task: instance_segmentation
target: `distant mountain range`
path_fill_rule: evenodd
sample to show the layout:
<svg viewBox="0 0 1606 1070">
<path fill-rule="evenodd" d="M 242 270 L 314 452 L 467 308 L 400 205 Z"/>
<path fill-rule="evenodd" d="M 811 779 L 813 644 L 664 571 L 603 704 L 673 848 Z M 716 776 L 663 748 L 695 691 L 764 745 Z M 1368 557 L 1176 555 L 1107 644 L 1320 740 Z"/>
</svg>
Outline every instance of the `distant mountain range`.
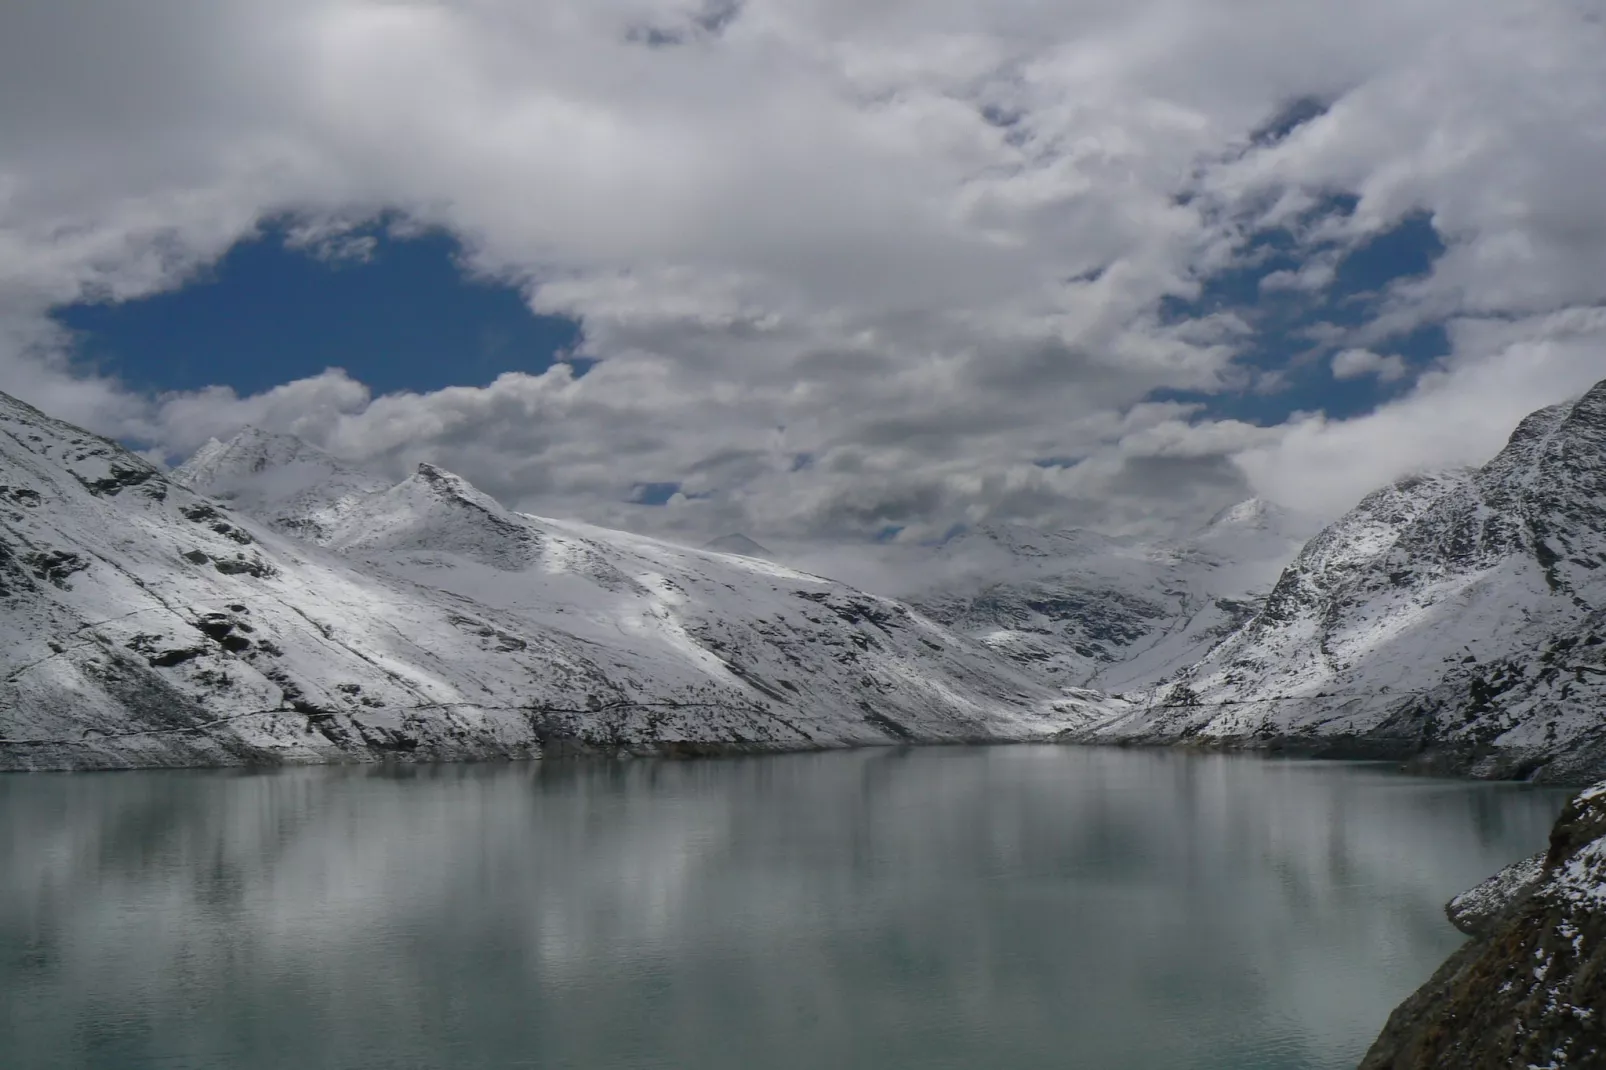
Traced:
<svg viewBox="0 0 1606 1070">
<path fill-rule="evenodd" d="M 395 485 L 346 465 L 297 440 L 250 430 L 208 446 L 170 475 L 122 448 L 0 394 L 0 768 L 102 767 L 550 755 L 578 750 L 675 754 L 932 741 L 1046 739 L 1074 721 L 1077 703 L 1036 682 L 982 644 L 954 634 L 897 602 L 761 560 L 512 512 L 453 474 L 426 463 Z"/>
<path fill-rule="evenodd" d="M 1086 530 L 1040 532 L 1014 525 L 979 525 L 933 549 L 910 551 L 930 558 L 919 568 L 901 567 L 900 574 L 922 574 L 925 581 L 896 592 L 930 617 L 985 643 L 1048 683 L 1118 692 L 1149 684 L 1181 671 L 1258 610 L 1282 568 L 1317 525 L 1262 501 L 1250 500 L 1223 511 L 1200 530 L 1183 539 L 1156 543 L 1114 539 Z"/>
<path fill-rule="evenodd" d="M 450 472 L 426 463 L 395 484 L 289 437 L 250 430 L 204 447 L 174 473 L 0 394 L 0 768 L 556 754 L 576 749 L 688 752 L 969 739 L 1043 739 L 1202 744 L 1410 758 L 1423 766 L 1493 776 L 1583 777 L 1606 767 L 1606 382 L 1577 400 L 1527 417 L 1498 457 L 1479 469 L 1418 475 L 1379 490 L 1324 530 L 1259 500 L 1233 506 L 1187 537 L 1157 543 L 981 524 L 936 546 L 891 548 L 883 596 L 787 567 L 747 535 L 731 534 L 698 548 L 510 511 Z"/>
</svg>

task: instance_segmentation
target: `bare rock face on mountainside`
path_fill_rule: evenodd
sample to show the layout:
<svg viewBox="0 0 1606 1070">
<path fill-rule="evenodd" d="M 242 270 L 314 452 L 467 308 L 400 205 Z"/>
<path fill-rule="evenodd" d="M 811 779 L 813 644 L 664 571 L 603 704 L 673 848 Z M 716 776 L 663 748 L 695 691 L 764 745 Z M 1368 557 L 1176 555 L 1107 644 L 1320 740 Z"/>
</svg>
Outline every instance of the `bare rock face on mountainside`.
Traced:
<svg viewBox="0 0 1606 1070">
<path fill-rule="evenodd" d="M 1541 410 L 1523 420 L 1502 452 L 1480 469 L 1405 479 L 1374 493 L 1306 545 L 1279 579 L 1261 611 L 1173 682 L 1128 698 L 1128 711 L 1074 733 L 1078 738 L 1287 748 L 1331 754 L 1411 759 L 1418 768 L 1493 777 L 1531 777 L 1578 782 L 1606 775 L 1606 381 L 1574 402 Z"/>
<path fill-rule="evenodd" d="M 824 747 L 911 741 L 1042 739 L 1070 724 L 1077 703 L 1031 681 L 1006 660 L 891 600 L 767 562 L 512 512 L 450 473 L 426 464 L 396 486 L 333 460 L 298 440 L 253 431 L 207 447 L 171 477 L 128 451 L 0 394 L 0 769 L 61 768 L 527 756 L 585 750 L 668 753 Z"/>
<path fill-rule="evenodd" d="M 1451 919 L 1474 938 L 1394 1012 L 1363 1062 L 1360 1070 L 1503 1070 L 1513 1067 L 1586 1070 L 1606 1066 L 1606 841 L 1606 783 L 1585 791 L 1566 808 L 1552 832 L 1549 850 L 1538 859 L 1522 861 L 1449 904 Z"/>
</svg>

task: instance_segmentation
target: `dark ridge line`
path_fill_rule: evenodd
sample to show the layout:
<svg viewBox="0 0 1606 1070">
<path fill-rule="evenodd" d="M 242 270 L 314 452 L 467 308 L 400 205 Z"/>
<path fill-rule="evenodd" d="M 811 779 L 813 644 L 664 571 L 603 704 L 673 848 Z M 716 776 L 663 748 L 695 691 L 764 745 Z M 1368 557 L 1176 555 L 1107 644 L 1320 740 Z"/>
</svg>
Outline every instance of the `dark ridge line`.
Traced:
<svg viewBox="0 0 1606 1070">
<path fill-rule="evenodd" d="M 1347 692 L 1324 692 L 1313 695 L 1267 696 L 1234 700 L 1230 699 L 1207 702 L 1187 702 L 1149 703 L 1144 706 L 1145 710 L 1180 708 L 1206 708 L 1251 705 L 1266 702 L 1301 702 L 1322 699 L 1389 698 L 1415 697 L 1431 695 L 1441 692 L 1441 688 L 1433 688 L 1425 690 L 1403 691 Z M 1559 666 L 1562 672 L 1578 672 L 1606 676 L 1606 670 L 1589 666 Z"/>
<path fill-rule="evenodd" d="M 751 714 L 775 715 L 771 709 L 715 702 L 613 702 L 585 708 L 564 708 L 535 705 L 513 706 L 462 701 L 403 706 L 365 707 L 380 712 L 409 712 L 463 708 L 497 711 L 519 711 L 534 714 L 593 714 L 618 709 L 726 709 Z M 339 712 L 359 714 L 361 710 L 327 712 L 299 710 L 292 707 L 278 707 L 236 713 L 190 726 L 108 733 L 94 728 L 84 729 L 79 739 L 13 739 L 0 737 L 0 746 L 87 746 L 104 741 L 129 738 L 174 735 L 195 732 L 248 717 L 272 714 L 299 714 L 310 721 L 336 716 Z M 1306 702 L 1325 699 L 1386 698 L 1406 698 L 1434 694 L 1437 689 L 1416 691 L 1340 692 L 1301 696 L 1266 696 L 1257 698 L 1206 702 L 1147 704 L 1144 710 L 1218 708 L 1272 702 Z M 1563 666 L 1563 671 L 1575 670 L 1606 675 L 1606 671 L 1584 666 Z M 93 733 L 97 739 L 87 738 Z"/>
<path fill-rule="evenodd" d="M 173 735 L 195 732 L 248 717 L 272 714 L 297 714 L 311 721 L 333 717 L 340 713 L 362 713 L 358 710 L 328 712 L 299 710 L 289 706 L 240 712 L 193 725 L 173 728 L 106 732 L 93 728 L 85 729 L 78 739 L 12 739 L 0 737 L 0 746 L 87 746 L 104 741 L 128 738 Z M 534 705 L 524 706 L 495 705 L 463 701 L 405 706 L 368 707 L 364 709 L 387 713 L 464 708 L 498 711 L 517 711 L 535 714 L 594 714 L 616 709 L 637 709 L 660 708 L 682 709 L 705 708 L 730 710 L 753 714 L 771 714 L 771 710 L 761 707 L 745 707 L 729 703 L 709 702 L 613 702 L 585 708 L 564 708 Z M 93 732 L 97 739 L 87 738 Z"/>
</svg>

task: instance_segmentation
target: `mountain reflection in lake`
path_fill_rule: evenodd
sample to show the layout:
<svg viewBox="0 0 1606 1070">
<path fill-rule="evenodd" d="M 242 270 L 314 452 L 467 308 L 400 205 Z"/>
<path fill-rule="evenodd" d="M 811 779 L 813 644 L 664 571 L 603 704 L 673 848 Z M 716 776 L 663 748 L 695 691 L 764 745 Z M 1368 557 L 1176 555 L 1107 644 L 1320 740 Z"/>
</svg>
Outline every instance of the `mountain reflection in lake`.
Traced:
<svg viewBox="0 0 1606 1070">
<path fill-rule="evenodd" d="M 1289 1068 L 1353 1066 L 1392 1008 L 1461 942 L 1441 913 L 1445 898 L 1543 845 L 1564 791 L 1407 778 L 1368 767 L 1145 751 L 1015 747 L 872 751 L 709 761 L 0 776 L 0 1065 L 9 1067 L 352 1068 L 1162 1067 Z"/>
</svg>

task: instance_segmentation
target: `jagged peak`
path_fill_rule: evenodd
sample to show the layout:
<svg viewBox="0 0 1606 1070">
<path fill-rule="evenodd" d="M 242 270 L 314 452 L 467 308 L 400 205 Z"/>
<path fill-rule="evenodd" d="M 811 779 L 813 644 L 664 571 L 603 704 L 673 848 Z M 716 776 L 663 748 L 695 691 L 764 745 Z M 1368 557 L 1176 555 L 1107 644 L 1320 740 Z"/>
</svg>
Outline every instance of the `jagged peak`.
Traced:
<svg viewBox="0 0 1606 1070">
<path fill-rule="evenodd" d="M 333 471 L 355 469 L 298 436 L 267 431 L 252 425 L 246 425 L 224 441 L 213 436 L 175 471 L 175 477 L 184 482 L 184 476 L 219 475 L 226 471 L 238 473 L 258 472 L 296 462 L 319 464 Z"/>
<path fill-rule="evenodd" d="M 540 535 L 531 525 L 461 477 L 431 462 L 420 462 L 411 476 L 385 491 L 365 497 L 344 514 L 331 534 L 330 545 L 340 550 L 412 550 L 449 553 L 503 570 L 516 570 L 527 566 L 539 551 Z"/>
<path fill-rule="evenodd" d="M 0 407 L 14 409 L 17 416 L 34 419 L 53 424 L 62 423 L 35 407 L 10 394 L 0 391 Z"/>
<path fill-rule="evenodd" d="M 1596 383 L 1582 394 L 1575 404 L 1587 404 L 1592 407 L 1598 407 L 1606 411 L 1606 379 L 1602 379 Z"/>
<path fill-rule="evenodd" d="M 480 490 L 462 476 L 429 462 L 419 462 L 410 481 L 425 487 L 438 496 L 468 504 L 487 512 L 500 516 L 507 514 L 508 510 L 493 497 Z"/>
<path fill-rule="evenodd" d="M 1584 426 L 1593 429 L 1606 429 L 1606 379 L 1597 383 L 1572 403 L 1568 410 L 1565 422 L 1570 427 Z"/>
<path fill-rule="evenodd" d="M 1580 401 L 1549 406 L 1537 410 L 1524 417 L 1513 430 L 1507 441 L 1506 450 L 1519 449 L 1542 440 L 1555 432 L 1567 419 L 1582 399 Z"/>
<path fill-rule="evenodd" d="M 1336 522 L 1341 523 L 1348 517 L 1375 513 L 1384 508 L 1395 507 L 1403 503 L 1424 501 L 1435 497 L 1447 490 L 1467 483 L 1478 471 L 1472 467 L 1457 467 L 1434 470 L 1420 470 L 1400 476 L 1364 496 L 1357 505 Z"/>
<path fill-rule="evenodd" d="M 198 492 L 231 496 L 244 492 L 268 502 L 323 487 L 343 493 L 377 491 L 390 485 L 388 480 L 335 457 L 298 436 L 274 432 L 247 425 L 225 440 L 213 437 L 172 473 L 173 480 Z"/>
</svg>

